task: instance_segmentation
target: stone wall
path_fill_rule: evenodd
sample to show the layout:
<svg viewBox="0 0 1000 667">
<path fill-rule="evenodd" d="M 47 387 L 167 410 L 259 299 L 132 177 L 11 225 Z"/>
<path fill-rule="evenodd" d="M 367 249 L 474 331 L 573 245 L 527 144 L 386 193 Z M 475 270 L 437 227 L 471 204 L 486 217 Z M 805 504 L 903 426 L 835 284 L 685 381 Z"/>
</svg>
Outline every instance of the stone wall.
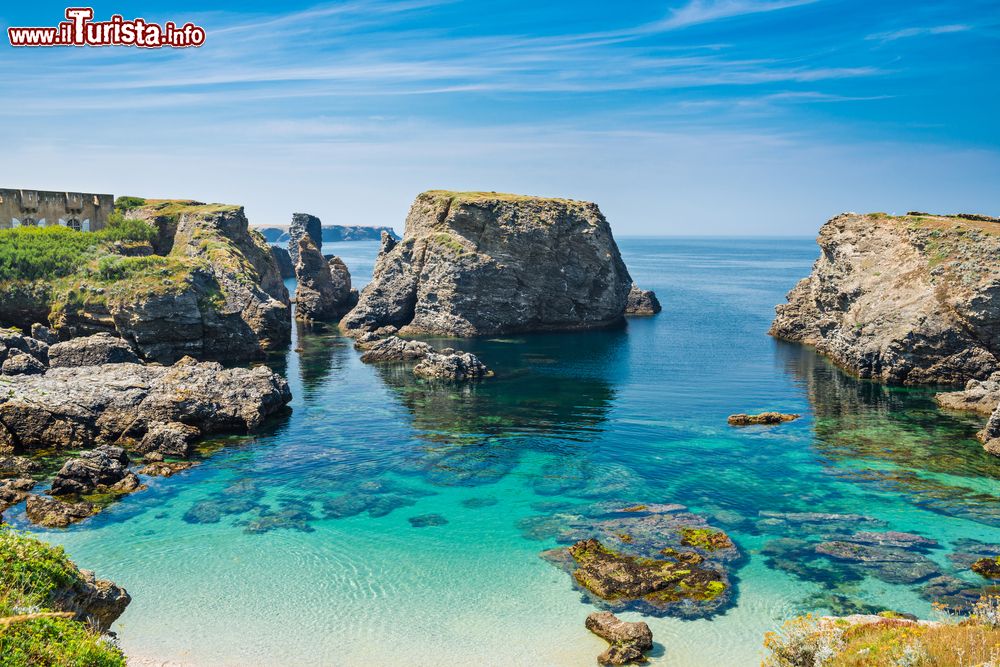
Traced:
<svg viewBox="0 0 1000 667">
<path fill-rule="evenodd" d="M 61 225 L 84 231 L 97 231 L 105 226 L 114 204 L 114 195 L 102 194 L 26 190 L 20 189 L 0 189 L 0 229 L 22 226 L 48 226 Z"/>
</svg>

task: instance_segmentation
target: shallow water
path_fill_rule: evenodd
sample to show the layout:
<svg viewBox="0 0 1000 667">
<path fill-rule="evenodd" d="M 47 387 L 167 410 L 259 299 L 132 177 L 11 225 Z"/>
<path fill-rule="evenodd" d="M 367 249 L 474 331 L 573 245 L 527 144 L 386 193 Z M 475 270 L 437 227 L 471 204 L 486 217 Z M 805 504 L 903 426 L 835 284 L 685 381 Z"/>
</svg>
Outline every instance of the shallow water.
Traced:
<svg viewBox="0 0 1000 667">
<path fill-rule="evenodd" d="M 126 586 L 135 600 L 114 628 L 131 656 L 198 665 L 440 665 L 590 665 L 605 645 L 582 627 L 593 606 L 572 585 L 569 577 L 537 556 L 556 542 L 526 536 L 525 519 L 600 501 L 683 503 L 729 532 L 746 557 L 733 572 L 737 587 L 734 606 L 710 620 L 647 618 L 657 643 L 652 663 L 676 666 L 758 664 L 763 632 L 804 611 L 889 608 L 928 616 L 932 609 L 922 581 L 900 585 L 841 565 L 774 541 L 786 537 L 818 541 L 816 526 L 786 528 L 761 518 L 760 512 L 851 512 L 938 540 L 926 556 L 942 574 L 960 573 L 948 557 L 962 538 L 1000 543 L 1000 460 L 987 456 L 973 437 L 982 419 L 937 411 L 930 390 L 890 389 L 846 377 L 810 351 L 766 337 L 773 307 L 808 270 L 818 251 L 811 240 L 718 240 L 625 238 L 620 245 L 636 282 L 657 292 L 665 308 L 657 318 L 632 319 L 624 331 L 503 337 L 459 343 L 497 370 L 497 378 L 469 387 L 441 387 L 418 383 L 406 369 L 365 366 L 348 342 L 324 330 L 301 330 L 286 357 L 273 361 L 292 383 L 292 410 L 255 437 L 223 439 L 224 447 L 194 470 L 160 481 L 69 531 L 39 531 L 45 539 L 63 544 L 79 563 Z M 804 419 L 774 428 L 730 429 L 727 414 L 771 409 L 802 413 Z M 370 275 L 376 242 L 325 246 L 344 257 L 356 278 Z"/>
</svg>

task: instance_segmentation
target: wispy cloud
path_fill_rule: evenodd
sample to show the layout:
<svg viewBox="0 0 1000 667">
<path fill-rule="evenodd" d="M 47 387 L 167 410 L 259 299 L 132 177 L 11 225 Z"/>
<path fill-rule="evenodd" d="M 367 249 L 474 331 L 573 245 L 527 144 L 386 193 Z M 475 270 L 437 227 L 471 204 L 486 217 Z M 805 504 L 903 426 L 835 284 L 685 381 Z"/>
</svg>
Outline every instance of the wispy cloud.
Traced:
<svg viewBox="0 0 1000 667">
<path fill-rule="evenodd" d="M 660 29 L 671 29 L 706 23 L 746 15 L 770 12 L 816 3 L 820 0 L 692 0 L 684 6 L 672 11 L 669 17 L 652 25 Z"/>
<path fill-rule="evenodd" d="M 965 32 L 973 30 L 973 26 L 964 24 L 952 24 L 947 25 L 920 27 L 914 27 L 872 34 L 866 37 L 867 40 L 890 41 L 915 37 L 947 34 Z"/>
</svg>

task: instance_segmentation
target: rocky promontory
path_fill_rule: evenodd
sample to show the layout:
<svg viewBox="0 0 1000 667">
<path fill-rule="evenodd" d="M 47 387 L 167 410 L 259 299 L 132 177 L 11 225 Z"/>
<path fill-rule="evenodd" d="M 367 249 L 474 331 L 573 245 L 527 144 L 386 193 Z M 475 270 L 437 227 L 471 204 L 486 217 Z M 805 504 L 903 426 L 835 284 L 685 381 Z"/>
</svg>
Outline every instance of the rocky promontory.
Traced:
<svg viewBox="0 0 1000 667">
<path fill-rule="evenodd" d="M 65 228 L 0 230 L 3 242 L 15 259 L 0 270 L 0 326 L 16 326 L 24 330 L 39 322 L 50 324 L 52 338 L 62 340 L 105 332 L 126 340 L 141 358 L 169 364 L 184 356 L 231 361 L 254 358 L 290 340 L 290 302 L 271 250 L 259 234 L 250 230 L 242 207 L 186 201 L 122 198 L 107 227 L 95 232 L 78 232 Z"/>
<path fill-rule="evenodd" d="M 408 214 L 404 238 L 397 242 L 385 233 L 371 283 L 363 290 L 357 305 L 340 323 L 351 336 L 390 325 L 400 328 L 401 333 L 470 336 L 529 331 L 591 329 L 622 323 L 632 282 L 607 222 L 596 204 L 565 199 L 551 199 L 494 193 L 429 191 L 418 195 Z"/>
<path fill-rule="evenodd" d="M 897 384 L 963 385 L 970 379 L 984 379 L 1000 368 L 1000 296 L 1000 223 L 964 217 L 915 214 L 904 216 L 847 214 L 830 219 L 821 229 L 818 241 L 822 252 L 811 273 L 788 294 L 788 303 L 780 305 L 769 333 L 775 337 L 811 345 L 845 369 L 859 377 Z"/>
</svg>

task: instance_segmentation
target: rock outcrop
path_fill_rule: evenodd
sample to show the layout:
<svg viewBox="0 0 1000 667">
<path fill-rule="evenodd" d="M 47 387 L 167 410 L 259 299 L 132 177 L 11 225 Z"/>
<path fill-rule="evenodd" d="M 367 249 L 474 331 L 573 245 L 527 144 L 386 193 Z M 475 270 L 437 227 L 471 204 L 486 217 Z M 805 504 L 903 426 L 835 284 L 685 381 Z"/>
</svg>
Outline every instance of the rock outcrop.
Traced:
<svg viewBox="0 0 1000 667">
<path fill-rule="evenodd" d="M 0 366 L 0 371 L 4 375 L 10 376 L 15 375 L 31 375 L 44 373 L 46 369 L 46 365 L 33 356 L 16 349 L 9 351 L 7 359 Z"/>
<path fill-rule="evenodd" d="M 270 245 L 271 253 L 282 279 L 289 279 L 295 276 L 294 266 L 289 251 L 283 247 L 276 245 Z"/>
<path fill-rule="evenodd" d="M 1000 369 L 1000 272 L 996 258 L 1000 253 L 1000 224 L 954 217 L 920 215 L 893 217 L 882 214 L 841 214 L 823 225 L 818 241 L 822 251 L 810 276 L 804 279 L 788 294 L 788 304 L 779 305 L 770 333 L 779 338 L 809 344 L 854 375 L 890 383 L 963 385 L 970 379 L 983 379 Z"/>
<path fill-rule="evenodd" d="M 79 494 L 87 494 L 97 491 L 115 493 L 126 493 L 136 490 L 140 485 L 138 477 L 128 469 L 129 459 L 124 449 L 116 446 L 103 445 L 91 450 L 83 452 L 77 457 L 67 460 L 52 481 L 50 493 L 54 495 Z"/>
<path fill-rule="evenodd" d="M 225 369 L 216 362 L 199 362 L 186 358 L 169 367 L 123 363 L 89 367 L 54 368 L 42 375 L 16 376 L 6 379 L 0 398 L 0 453 L 19 454 L 39 449 L 86 449 L 105 444 L 137 443 L 160 426 L 178 423 L 197 428 L 201 433 L 253 430 L 291 399 L 285 379 L 265 367 Z"/>
<path fill-rule="evenodd" d="M 598 663 L 604 665 L 619 665 L 646 662 L 645 653 L 653 648 L 652 633 L 645 622 L 623 622 L 611 612 L 592 612 L 585 621 L 585 627 L 593 633 L 609 642 L 610 647 L 598 656 Z"/>
<path fill-rule="evenodd" d="M 127 217 L 145 221 L 156 230 L 152 256 L 122 259 L 119 255 L 107 255 L 105 274 L 83 271 L 63 281 L 53 295 L 49 320 L 61 339 L 106 332 L 125 338 L 143 358 L 169 364 L 187 354 L 201 359 L 242 360 L 259 357 L 265 352 L 290 341 L 290 301 L 269 246 L 258 233 L 250 230 L 242 207 L 176 200 L 146 200 L 143 205 L 126 211 Z"/>
<path fill-rule="evenodd" d="M 111 363 L 142 363 L 127 341 L 108 333 L 100 333 L 90 336 L 76 338 L 50 346 L 48 355 L 49 359 L 49 365 L 54 368 L 61 367 L 95 366 Z"/>
<path fill-rule="evenodd" d="M 290 229 L 294 242 L 294 249 L 296 288 L 295 298 L 296 306 L 296 318 L 304 320 L 337 321 L 357 303 L 358 294 L 351 286 L 351 276 L 344 262 L 338 257 L 327 258 L 322 255 L 318 218 L 304 214 L 295 214 Z"/>
<path fill-rule="evenodd" d="M 991 454 L 996 456 L 1000 456 L 1000 404 L 988 420 L 986 427 L 979 434 L 979 438 L 984 444 L 984 449 Z"/>
<path fill-rule="evenodd" d="M 595 204 L 562 199 L 549 199 L 492 193 L 464 193 L 433 191 L 418 195 L 409 213 L 403 240 L 398 243 L 384 233 L 372 281 L 362 292 L 358 304 L 340 323 L 351 336 L 389 325 L 399 327 L 402 333 L 468 336 L 530 331 L 585 329 L 621 324 L 632 282 L 604 216 Z"/>
<path fill-rule="evenodd" d="M 937 394 L 935 398 L 938 404 L 945 408 L 954 410 L 969 411 L 985 415 L 991 415 L 1000 404 L 1000 372 L 996 372 L 984 380 L 970 380 L 963 391 L 945 392 Z"/>
<path fill-rule="evenodd" d="M 393 335 L 370 343 L 361 344 L 361 348 L 365 350 L 361 357 L 361 361 L 368 363 L 411 361 L 422 359 L 434 352 L 434 348 L 424 341 L 406 340 Z"/>
<path fill-rule="evenodd" d="M 12 506 L 24 500 L 35 485 L 35 481 L 27 477 L 14 477 L 16 478 L 0 479 L 0 513 Z"/>
<path fill-rule="evenodd" d="M 728 424 L 734 426 L 761 425 L 775 425 L 795 420 L 801 417 L 797 414 L 788 414 L 776 412 L 765 412 L 751 415 L 742 413 L 731 415 L 727 418 Z"/>
<path fill-rule="evenodd" d="M 64 528 L 72 524 L 86 519 L 99 511 L 99 507 L 93 503 L 85 501 L 75 502 L 64 502 L 53 498 L 37 495 L 29 495 L 26 504 L 26 514 L 29 520 L 38 526 L 57 528 Z"/>
<path fill-rule="evenodd" d="M 659 313 L 662 309 L 661 305 L 655 294 L 652 290 L 643 290 L 633 283 L 628 294 L 625 310 L 625 315 L 647 316 Z"/>
<path fill-rule="evenodd" d="M 457 352 L 450 349 L 446 349 L 439 352 L 433 352 L 426 355 L 413 369 L 414 374 L 425 379 L 434 379 L 455 382 L 483 379 L 495 375 L 492 371 L 473 354 L 466 352 Z"/>
<path fill-rule="evenodd" d="M 319 218 L 305 213 L 294 213 L 288 231 L 289 239 L 288 250 L 293 266 L 299 263 L 300 244 L 303 238 L 309 238 L 318 250 L 322 248 L 322 237 L 321 222 Z"/>
</svg>

